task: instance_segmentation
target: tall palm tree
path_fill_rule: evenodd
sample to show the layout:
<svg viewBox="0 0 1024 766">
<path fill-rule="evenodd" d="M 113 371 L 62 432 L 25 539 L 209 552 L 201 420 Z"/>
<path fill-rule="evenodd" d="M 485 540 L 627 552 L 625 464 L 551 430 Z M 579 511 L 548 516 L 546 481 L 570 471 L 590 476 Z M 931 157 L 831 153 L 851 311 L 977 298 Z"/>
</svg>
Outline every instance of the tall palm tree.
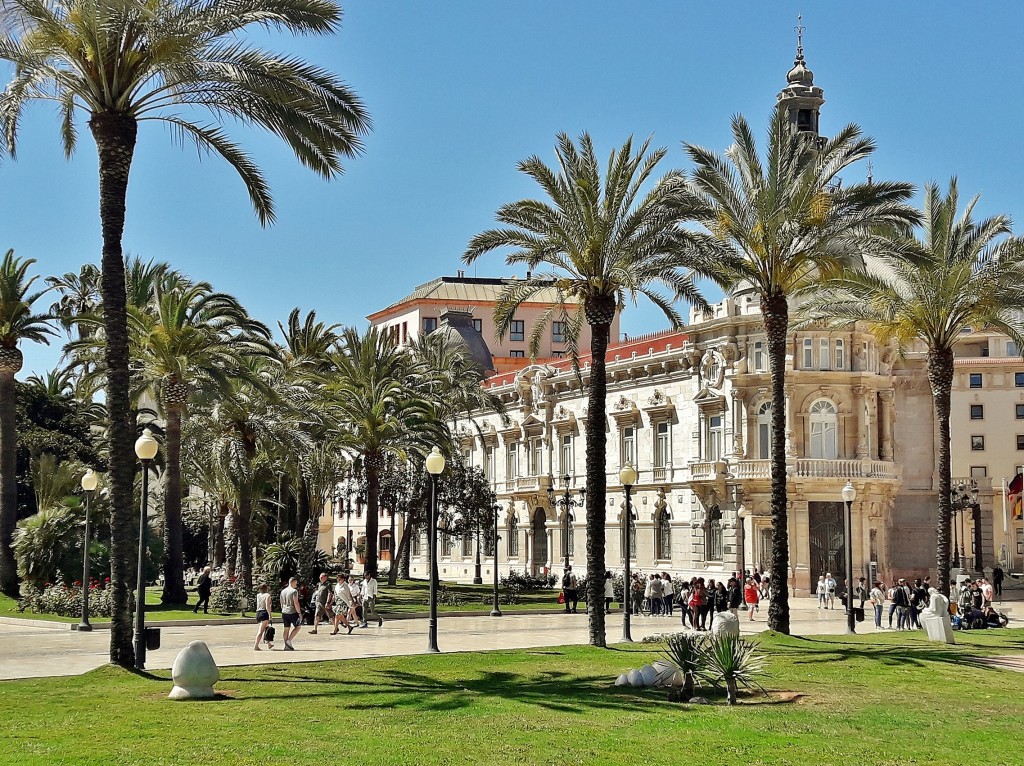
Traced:
<svg viewBox="0 0 1024 766">
<path fill-rule="evenodd" d="M 510 227 L 486 231 L 473 237 L 462 259 L 468 264 L 495 248 L 512 247 L 505 262 L 524 265 L 533 272 L 544 266 L 552 269 L 549 276 L 529 279 L 508 287 L 500 296 L 495 312 L 498 335 L 505 335 L 519 306 L 542 291 L 553 291 L 557 297 L 557 307 L 541 315 L 529 338 L 531 354 L 535 357 L 544 327 L 550 318 L 567 323 L 567 348 L 576 364 L 580 328 L 585 320 L 591 331 L 591 365 L 588 387 L 588 416 L 586 430 L 586 490 L 588 599 L 591 604 L 602 603 L 605 566 L 606 387 L 605 364 L 611 323 L 628 298 L 634 302 L 643 294 L 661 309 L 675 328 L 683 324 L 673 301 L 685 301 L 702 308 L 708 306 L 693 283 L 693 270 L 700 268 L 697 245 L 707 237 L 681 229 L 693 207 L 681 173 L 673 170 L 652 183 L 652 174 L 665 153 L 663 148 L 648 153 L 649 140 L 634 152 L 631 138 L 609 156 L 603 180 L 591 137 L 584 132 L 577 147 L 567 135 L 559 134 L 556 150 L 558 167 L 552 170 L 534 155 L 517 166 L 539 184 L 550 201 L 523 200 L 501 206 L 496 218 Z M 603 610 L 593 608 L 590 612 L 590 644 L 606 646 Z M 658 291 L 659 285 L 669 289 L 671 298 Z"/>
<path fill-rule="evenodd" d="M 913 193 L 910 184 L 891 182 L 838 185 L 838 173 L 874 152 L 874 143 L 851 124 L 819 146 L 816 135 L 797 131 L 784 110 L 776 108 L 770 123 L 765 161 L 761 161 L 750 126 L 741 115 L 732 119 L 733 145 L 721 156 L 705 148 L 684 144 L 695 167 L 688 184 L 701 203 L 699 219 L 717 238 L 713 252 L 720 280 L 732 289 L 751 288 L 760 296 L 760 308 L 767 338 L 772 395 L 771 506 L 773 533 L 771 572 L 773 597 L 769 609 L 769 627 L 784 633 L 789 633 L 788 571 L 789 549 L 786 482 L 785 395 L 785 359 L 789 325 L 789 297 L 852 264 L 857 243 L 872 226 L 905 227 L 917 220 L 916 212 L 902 203 Z"/>
<path fill-rule="evenodd" d="M 973 198 L 958 217 L 959 198 L 956 178 L 951 179 L 945 196 L 934 182 L 925 186 L 922 226 L 918 234 L 888 238 L 875 254 L 867 256 L 865 270 L 847 272 L 828 281 L 805 309 L 810 319 L 827 318 L 834 323 L 863 322 L 881 341 L 895 340 L 903 350 L 918 342 L 927 348 L 927 368 L 939 438 L 938 457 L 937 580 L 942 593 L 949 595 L 951 511 L 950 399 L 954 373 L 954 349 L 966 329 L 992 328 L 1003 332 L 1024 349 L 1024 239 L 1011 237 L 1011 220 L 1003 214 L 975 221 L 973 213 L 978 197 Z"/>
<path fill-rule="evenodd" d="M 235 297 L 213 291 L 208 282 L 193 283 L 182 276 L 157 282 L 152 303 L 142 310 L 132 310 L 129 314 L 129 332 L 132 344 L 132 364 L 137 365 L 142 382 L 161 406 L 165 420 L 164 525 L 164 584 L 162 599 L 163 603 L 187 603 L 184 582 L 181 510 L 182 504 L 181 429 L 191 398 L 203 388 L 213 388 L 220 392 L 230 392 L 230 379 L 243 375 L 247 369 L 244 361 L 247 356 L 265 356 L 274 354 L 267 327 L 251 318 Z"/>
<path fill-rule="evenodd" d="M 17 568 L 12 548 L 12 538 L 17 520 L 17 472 L 16 455 L 17 445 L 15 376 L 23 367 L 23 354 L 17 345 L 22 341 L 49 343 L 48 336 L 56 334 L 50 324 L 48 316 L 33 313 L 33 305 L 47 290 L 32 292 L 33 285 L 39 276 L 27 277 L 28 269 L 36 262 L 32 259 L 22 260 L 16 257 L 13 250 L 8 250 L 0 263 L 0 592 L 17 599 L 19 592 Z"/>
<path fill-rule="evenodd" d="M 423 455 L 434 445 L 449 445 L 449 433 L 436 411 L 433 398 L 425 395 L 410 382 L 411 356 L 395 346 L 387 335 L 372 327 L 361 335 L 355 328 L 345 328 L 332 359 L 334 369 L 325 381 L 331 400 L 332 418 L 338 425 L 338 443 L 353 456 L 361 459 L 366 483 L 366 541 L 365 570 L 377 573 L 380 476 L 387 454 L 407 459 L 411 454 Z"/>
<path fill-rule="evenodd" d="M 102 233 L 101 287 L 106 339 L 106 401 L 111 415 L 110 438 L 112 521 L 112 621 L 110 661 L 130 667 L 134 663 L 127 586 L 130 570 L 134 426 L 130 421 L 128 339 L 122 242 L 129 174 L 141 121 L 163 121 L 177 140 L 222 157 L 240 174 L 261 224 L 274 221 L 274 209 L 268 186 L 257 164 L 217 124 L 223 116 L 263 128 L 285 140 L 300 162 L 327 179 L 342 173 L 341 158 L 358 154 L 370 121 L 358 97 L 334 75 L 294 57 L 275 55 L 244 42 L 239 36 L 253 26 L 281 29 L 298 34 L 325 34 L 336 30 L 342 11 L 332 0 L 210 0 L 200 3 L 182 0 L 4 0 L 0 58 L 14 64 L 15 75 L 0 98 L 0 121 L 7 150 L 14 155 L 21 115 L 28 102 L 40 98 L 59 104 L 64 151 L 70 156 L 77 142 L 76 112 L 84 112 L 98 151 L 100 213 Z M 215 121 L 203 124 L 194 116 L 207 109 Z"/>
<path fill-rule="evenodd" d="M 47 277 L 45 281 L 51 288 L 56 290 L 62 297 L 50 307 L 50 313 L 57 319 L 64 330 L 70 336 L 73 330 L 77 330 L 78 339 L 89 331 L 76 323 L 77 318 L 83 315 L 95 313 L 100 307 L 100 269 L 93 264 L 88 263 L 81 266 L 79 272 L 68 272 L 59 277 Z"/>
</svg>

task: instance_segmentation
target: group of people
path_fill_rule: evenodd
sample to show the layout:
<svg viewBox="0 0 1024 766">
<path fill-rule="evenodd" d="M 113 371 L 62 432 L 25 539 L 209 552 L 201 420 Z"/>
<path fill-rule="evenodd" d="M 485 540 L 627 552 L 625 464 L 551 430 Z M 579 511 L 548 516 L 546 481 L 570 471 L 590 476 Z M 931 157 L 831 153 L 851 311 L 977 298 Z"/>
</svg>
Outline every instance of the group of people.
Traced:
<svg viewBox="0 0 1024 766">
<path fill-rule="evenodd" d="M 312 614 L 312 629 L 309 634 L 317 635 L 320 622 L 333 626 L 332 636 L 340 633 L 342 626 L 350 635 L 356 627 L 366 628 L 370 619 L 376 620 L 379 628 L 384 621 L 375 608 L 378 592 L 378 584 L 372 572 L 366 571 L 362 581 L 351 574 L 338 574 L 336 583 L 332 589 L 328 573 L 321 573 L 318 585 L 310 597 L 308 607 Z M 283 650 L 294 651 L 293 641 L 301 629 L 303 606 L 297 578 L 292 577 L 280 594 Z M 254 645 L 254 651 L 261 651 L 260 644 L 266 641 L 268 648 L 273 649 L 272 637 L 276 631 L 267 631 L 272 623 L 273 604 L 268 585 L 260 585 L 256 600 L 256 620 L 258 629 Z"/>
</svg>

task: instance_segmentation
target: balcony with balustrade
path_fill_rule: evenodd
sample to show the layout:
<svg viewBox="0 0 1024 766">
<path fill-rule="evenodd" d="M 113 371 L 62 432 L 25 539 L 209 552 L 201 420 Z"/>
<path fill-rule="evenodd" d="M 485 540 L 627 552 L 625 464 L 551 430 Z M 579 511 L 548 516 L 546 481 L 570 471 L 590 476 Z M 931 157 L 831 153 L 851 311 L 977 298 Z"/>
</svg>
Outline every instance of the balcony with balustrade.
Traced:
<svg viewBox="0 0 1024 766">
<path fill-rule="evenodd" d="M 792 479 L 861 479 L 894 480 L 899 479 L 896 463 L 891 461 L 864 459 L 833 459 L 798 458 L 787 462 L 787 471 Z M 714 482 L 726 479 L 745 481 L 769 481 L 771 477 L 771 461 L 766 459 L 709 462 L 694 462 L 689 464 L 689 479 L 690 483 Z"/>
</svg>

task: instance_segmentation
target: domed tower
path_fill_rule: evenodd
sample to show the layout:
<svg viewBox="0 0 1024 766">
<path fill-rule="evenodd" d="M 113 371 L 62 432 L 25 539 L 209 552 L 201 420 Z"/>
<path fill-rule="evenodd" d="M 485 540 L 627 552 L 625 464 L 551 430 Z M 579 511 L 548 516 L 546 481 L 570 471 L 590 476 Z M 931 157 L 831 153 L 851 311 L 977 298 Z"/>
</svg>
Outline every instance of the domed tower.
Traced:
<svg viewBox="0 0 1024 766">
<path fill-rule="evenodd" d="M 802 23 L 802 17 L 798 17 L 798 25 L 796 29 L 798 36 L 797 50 L 793 68 L 787 74 L 787 85 L 777 96 L 778 105 L 787 111 L 790 120 L 799 131 L 813 134 L 821 142 L 819 131 L 819 120 L 820 108 L 824 103 L 823 89 L 814 85 L 812 71 L 807 67 L 802 46 L 802 34 L 804 30 Z"/>
</svg>

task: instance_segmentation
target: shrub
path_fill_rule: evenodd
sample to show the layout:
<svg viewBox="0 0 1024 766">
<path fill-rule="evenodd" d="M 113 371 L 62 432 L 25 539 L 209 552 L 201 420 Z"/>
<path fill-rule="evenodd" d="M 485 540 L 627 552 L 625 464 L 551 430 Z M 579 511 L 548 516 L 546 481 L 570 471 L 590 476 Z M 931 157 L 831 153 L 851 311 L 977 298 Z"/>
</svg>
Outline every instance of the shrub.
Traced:
<svg viewBox="0 0 1024 766">
<path fill-rule="evenodd" d="M 500 578 L 500 585 L 506 588 L 513 587 L 517 587 L 521 590 L 533 590 L 545 588 L 553 588 L 558 581 L 558 577 L 554 574 L 550 574 L 546 576 L 534 576 L 524 572 L 518 572 L 515 570 L 511 570 L 508 574 Z"/>
<path fill-rule="evenodd" d="M 726 686 L 728 703 L 733 706 L 737 701 L 738 686 L 742 685 L 746 688 L 756 687 L 764 693 L 764 689 L 754 678 L 764 672 L 764 658 L 757 652 L 754 644 L 742 638 L 723 635 L 712 636 L 704 643 L 704 666 L 697 672 L 715 685 L 722 683 Z"/>
<path fill-rule="evenodd" d="M 211 594 L 210 605 L 215 612 L 228 613 L 240 612 L 242 600 L 244 595 L 242 584 L 233 578 L 213 588 Z M 255 603 L 253 596 L 252 599 L 251 605 Z"/>
<path fill-rule="evenodd" d="M 82 535 L 77 515 L 70 509 L 64 506 L 56 506 L 41 511 L 18 522 L 13 539 L 13 549 L 19 572 L 24 579 L 37 587 L 63 579 L 59 571 L 81 571 L 80 545 Z"/>
<path fill-rule="evenodd" d="M 439 605 L 452 606 L 461 606 L 467 603 L 466 597 L 462 593 L 455 591 L 444 585 L 441 585 L 437 593 L 437 602 Z M 425 603 L 430 604 L 428 599 Z"/>
<path fill-rule="evenodd" d="M 77 582 L 70 586 L 59 582 L 55 584 L 47 583 L 42 589 L 28 583 L 22 585 L 21 594 L 16 607 L 19 612 L 27 611 L 38 614 L 50 614 L 67 617 L 80 617 L 82 612 L 81 593 L 81 583 Z M 89 594 L 89 609 L 91 617 L 111 617 L 111 592 L 109 588 L 103 588 L 98 581 L 94 580 L 90 583 Z"/>
</svg>

